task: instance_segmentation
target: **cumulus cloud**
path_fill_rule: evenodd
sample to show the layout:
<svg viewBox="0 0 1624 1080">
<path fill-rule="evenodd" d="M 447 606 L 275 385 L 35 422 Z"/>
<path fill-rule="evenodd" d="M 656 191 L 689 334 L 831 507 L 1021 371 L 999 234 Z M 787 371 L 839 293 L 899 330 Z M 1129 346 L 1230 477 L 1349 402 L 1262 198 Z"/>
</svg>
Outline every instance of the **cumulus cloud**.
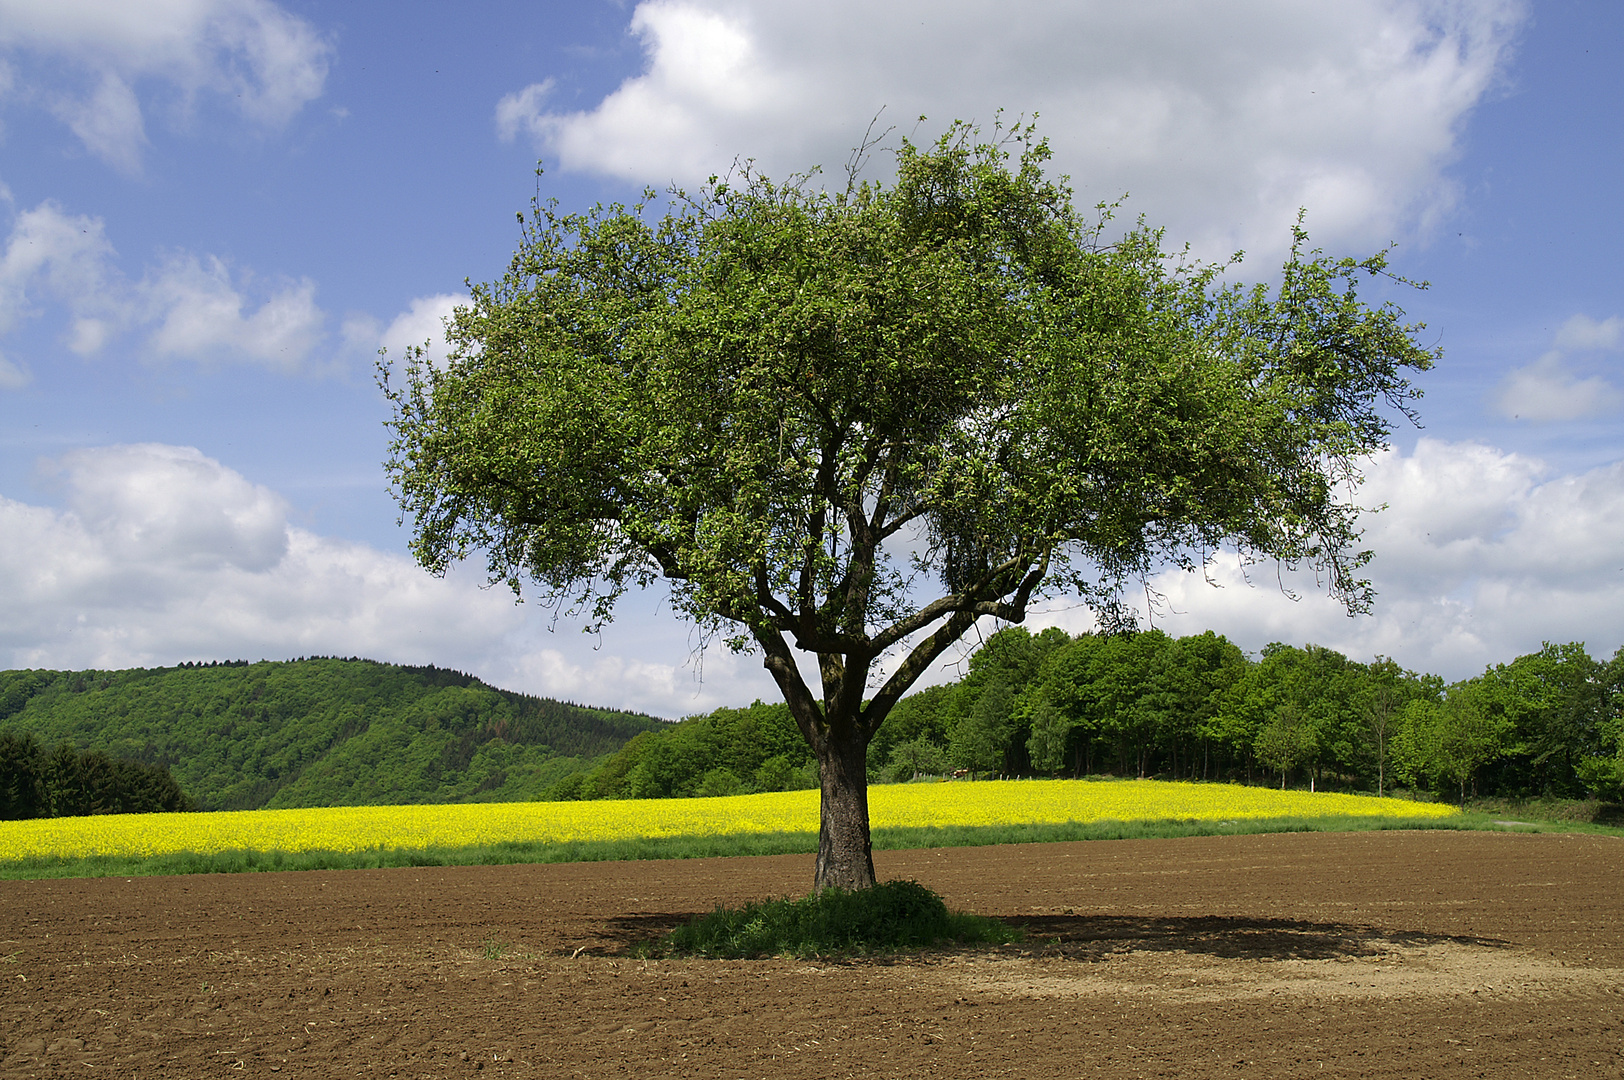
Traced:
<svg viewBox="0 0 1624 1080">
<path fill-rule="evenodd" d="M 68 506 L 82 526 L 116 559 L 133 566 L 212 570 L 226 566 L 259 572 L 277 564 L 287 552 L 286 505 L 276 494 L 224 468 L 195 449 L 150 443 L 105 449 L 76 451 L 48 465 L 46 469 L 68 488 Z"/>
<path fill-rule="evenodd" d="M 321 94 L 334 46 L 305 21 L 267 0 L 160 0 L 139 4 L 105 0 L 0 0 L 0 51 L 60 66 L 35 74 L 31 96 L 68 124 L 87 149 L 123 172 L 138 172 L 146 135 L 138 86 L 157 86 L 173 120 L 184 123 L 205 93 L 221 100 L 248 122 L 267 129 L 283 125 L 308 102 Z"/>
<path fill-rule="evenodd" d="M 1526 12 L 1515 0 L 1464 5 L 1435 0 L 1371 0 L 1310 6 L 1284 0 L 1146 5 L 1031 1 L 1013 7 L 976 0 L 784 5 L 734 0 L 647 0 L 635 8 L 628 28 L 644 46 L 644 69 L 591 108 L 571 111 L 551 107 L 554 83 L 541 81 L 504 96 L 495 110 L 498 133 L 507 139 L 525 133 L 564 167 L 645 182 L 695 182 L 745 156 L 776 176 L 814 166 L 839 167 L 878 109 L 906 135 L 920 113 L 931 119 L 919 132 L 928 137 L 954 117 L 990 123 L 994 113 L 1041 115 L 1040 130 L 1054 139 L 1057 170 L 1071 174 L 1084 202 L 1131 194 L 1130 213 L 1144 212 L 1211 257 L 1237 248 L 1278 253 L 1297 207 L 1306 205 L 1317 240 L 1374 246 L 1432 223 L 1450 210 L 1457 192 L 1445 174 L 1466 116 L 1495 86 Z"/>
<path fill-rule="evenodd" d="M 0 341 L 54 303 L 66 318 L 62 343 L 81 356 L 94 356 L 122 334 L 140 334 L 145 356 L 154 360 L 257 364 L 285 372 L 334 370 L 372 361 L 381 347 L 397 358 L 409 347 L 427 345 L 430 362 L 442 362 L 446 352 L 444 324 L 457 305 L 468 302 L 464 295 L 438 294 L 415 298 L 385 326 L 366 312 L 352 312 L 340 321 L 334 342 L 328 314 L 316 303 L 316 284 L 307 278 L 261 284 L 251 272 L 233 268 L 219 257 L 183 252 L 170 253 L 133 282 L 119 270 L 117 255 L 101 219 L 68 211 L 49 199 L 17 215 L 0 257 Z M 32 380 L 27 362 L 0 352 L 0 390 L 18 390 Z"/>
<path fill-rule="evenodd" d="M 1459 679 L 1538 648 L 1543 641 L 1586 641 L 1594 654 L 1609 655 L 1624 642 L 1624 461 L 1576 475 L 1554 475 L 1538 460 L 1482 445 L 1422 439 L 1410 456 L 1391 451 L 1374 459 L 1359 501 L 1388 509 L 1367 516 L 1364 545 L 1377 553 L 1367 572 L 1379 592 L 1373 616 L 1348 617 L 1308 575 L 1278 570 L 1273 564 L 1245 567 L 1231 554 L 1220 555 L 1205 567 L 1213 587 L 1198 573 L 1165 572 L 1150 584 L 1164 599 L 1153 621 L 1173 634 L 1197 633 L 1210 628 L 1255 651 L 1271 641 L 1324 644 L 1360 660 L 1387 654 L 1410 668 Z M 1086 612 L 1058 610 L 1046 622 L 1081 630 L 1089 624 Z"/>
<path fill-rule="evenodd" d="M 392 358 L 402 357 L 409 348 L 425 347 L 425 358 L 432 364 L 443 364 L 447 353 L 445 326 L 457 306 L 469 304 L 469 297 L 463 295 L 439 294 L 414 299 L 389 325 L 378 338 L 378 344 Z"/>
<path fill-rule="evenodd" d="M 0 667 L 110 668 L 173 663 L 186 659 L 279 658 L 316 654 L 363 655 L 383 660 L 456 666 L 513 689 L 675 716 L 762 693 L 759 666 L 727 657 L 708 660 L 702 684 L 680 646 L 640 644 L 658 655 L 651 659 L 593 650 L 591 640 L 567 630 L 548 635 L 546 615 L 517 605 L 507 590 L 483 588 L 476 574 L 461 571 L 435 579 L 402 554 L 322 536 L 289 524 L 284 498 L 191 447 L 141 444 L 82 449 L 43 465 L 62 493 L 60 509 L 0 499 L 0 611 Z"/>
<path fill-rule="evenodd" d="M 323 337 L 326 316 L 314 302 L 315 286 L 308 278 L 284 286 L 271 294 L 257 309 L 245 315 L 246 297 L 234 287 L 229 270 L 219 258 L 173 257 L 143 282 L 140 290 L 158 324 L 149 338 L 149 347 L 157 356 L 204 360 L 220 357 L 256 361 L 272 367 L 290 370 L 299 368 Z"/>
<path fill-rule="evenodd" d="M 1535 363 L 1509 372 L 1500 385 L 1493 404 L 1499 413 L 1511 419 L 1535 421 L 1565 421 L 1617 413 L 1624 408 L 1624 391 L 1602 376 L 1585 377 L 1575 370 L 1574 353 L 1581 362 L 1599 352 L 1618 351 L 1624 334 L 1624 319 L 1613 317 L 1598 321 L 1580 313 L 1567 320 L 1554 336 L 1552 349 L 1541 355 Z"/>
<path fill-rule="evenodd" d="M 219 258 L 177 251 L 148 269 L 139 281 L 131 281 L 119 270 L 116 252 L 100 219 L 68 212 L 52 200 L 17 215 L 0 260 L 0 340 L 54 302 L 66 317 L 63 344 L 82 356 L 96 355 L 121 334 L 141 332 L 146 355 L 152 359 L 259 364 L 287 372 L 330 366 L 320 361 L 328 345 L 327 314 L 315 303 L 316 284 L 307 278 L 258 287 L 251 272 L 236 272 Z M 347 362 L 355 351 L 375 352 L 380 339 L 377 322 L 354 315 L 342 324 L 336 362 Z M 29 381 L 26 363 L 0 354 L 0 389 L 16 389 Z"/>
<path fill-rule="evenodd" d="M 542 105 L 555 86 L 555 80 L 549 78 L 540 83 L 532 84 L 517 92 L 506 95 L 500 99 L 496 108 L 495 121 L 499 137 L 505 141 L 511 141 L 522 131 L 527 131 L 534 136 L 545 138 L 549 132 L 547 119 L 542 110 Z"/>
<path fill-rule="evenodd" d="M 38 301 L 45 298 L 65 306 L 71 323 L 66 339 L 67 347 L 85 356 L 99 351 L 112 328 L 128 318 L 129 304 L 110 262 L 114 253 L 99 219 L 66 213 L 58 204 L 50 200 L 18 215 L 0 260 L 0 339 L 15 330 L 27 318 L 39 313 Z M 19 390 L 33 380 L 27 363 L 0 353 L 0 390 Z"/>
<path fill-rule="evenodd" d="M 1624 318 L 1614 316 L 1604 320 L 1595 320 L 1583 314 L 1577 314 L 1568 319 L 1555 335 L 1554 346 L 1559 349 L 1580 351 L 1599 350 L 1617 350 L 1624 339 Z"/>
<path fill-rule="evenodd" d="M 0 663 L 9 667 L 114 667 L 212 659 L 334 654 L 460 667 L 506 688 L 675 716 L 776 695 L 754 656 L 697 650 L 693 631 L 647 596 L 629 599 L 600 642 L 585 637 L 565 620 L 553 634 L 549 613 L 518 606 L 504 589 L 487 589 L 470 567 L 436 580 L 403 555 L 290 526 L 284 498 L 192 448 L 147 444 L 80 449 L 44 466 L 62 492 L 60 509 L 0 499 L 0 606 Z M 1378 553 L 1369 571 L 1379 591 L 1375 615 L 1350 619 L 1304 576 L 1219 556 L 1201 574 L 1164 573 L 1150 584 L 1163 598 L 1153 622 L 1178 635 L 1214 629 L 1252 651 L 1271 641 L 1324 644 L 1360 660 L 1387 654 L 1410 668 L 1459 679 L 1553 641 L 1581 640 L 1604 656 L 1624 642 L 1624 461 L 1576 475 L 1552 475 L 1539 461 L 1476 444 L 1422 440 L 1412 454 L 1387 453 L 1373 461 L 1362 500 L 1389 506 L 1367 521 L 1366 543 Z M 1028 625 L 1088 629 L 1087 611 L 1057 605 Z M 955 677 L 951 656 L 926 681 Z"/>
<path fill-rule="evenodd" d="M 110 260 L 115 255 L 100 219 L 67 213 L 56 202 L 49 200 L 17 216 L 0 262 L 0 336 L 11 331 L 33 310 L 30 294 L 39 293 L 67 304 L 71 312 L 80 319 L 117 314 L 121 308 Z"/>
<path fill-rule="evenodd" d="M 97 89 L 84 99 L 61 98 L 54 102 L 52 111 L 67 124 L 89 150 L 120 170 L 132 174 L 140 171 L 142 153 L 147 141 L 141 109 L 133 90 L 122 78 L 111 72 L 104 72 Z"/>
<path fill-rule="evenodd" d="M 545 639 L 534 629 L 522 634 L 506 656 L 492 659 L 482 674 L 495 685 L 523 689 L 564 700 L 634 709 L 669 718 L 705 713 L 722 706 L 741 706 L 755 699 L 780 700 L 777 689 L 762 668 L 759 657 L 712 650 L 700 657 L 685 645 L 686 631 L 667 614 L 652 626 L 622 634 L 611 628 L 619 646 L 618 651 L 583 649 L 580 642 L 561 643 L 562 632 Z"/>
<path fill-rule="evenodd" d="M 440 662 L 498 640 L 517 626 L 519 615 L 510 598 L 468 582 L 435 580 L 404 556 L 319 536 L 289 524 L 284 499 L 193 448 L 143 443 L 79 450 L 44 466 L 64 491 L 62 510 L 0 499 L 0 515 L 8 542 L 0 551 L 0 604 L 8 613 L 0 644 L 12 652 L 12 666 L 34 664 L 111 666 L 167 662 L 189 657 L 284 656 L 321 652 Z"/>
<path fill-rule="evenodd" d="M 25 366 L 0 353 L 0 390 L 18 390 L 28 385 L 32 380 L 32 374 Z"/>
</svg>

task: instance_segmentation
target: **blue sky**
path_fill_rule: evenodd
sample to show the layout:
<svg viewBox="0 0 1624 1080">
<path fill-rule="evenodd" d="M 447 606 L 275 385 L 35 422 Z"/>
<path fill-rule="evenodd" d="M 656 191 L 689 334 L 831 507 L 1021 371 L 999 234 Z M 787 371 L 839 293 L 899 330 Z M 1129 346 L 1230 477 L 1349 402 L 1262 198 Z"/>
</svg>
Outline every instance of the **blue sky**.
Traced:
<svg viewBox="0 0 1624 1080">
<path fill-rule="evenodd" d="M 382 472 L 386 410 L 372 379 L 376 352 L 430 337 L 464 285 L 500 274 L 518 236 L 514 216 L 538 190 L 572 208 L 695 180 L 748 156 L 775 176 L 821 164 L 836 173 L 874 113 L 926 140 L 951 119 L 1036 112 L 1083 204 L 1116 197 L 1210 258 L 1245 248 L 1241 279 L 1269 278 L 1300 205 L 1317 244 L 1360 256 L 1394 241 L 1393 267 L 1431 290 L 1386 289 L 1445 349 L 1444 363 L 1424 377 L 1423 423 L 1371 464 L 1364 500 L 1389 506 L 1366 527 L 1380 596 L 1375 616 L 1348 620 L 1309 582 L 1219 556 L 1201 578 L 1159 576 L 1156 622 L 1179 634 L 1213 627 L 1254 651 L 1269 641 L 1316 642 L 1458 679 L 1552 640 L 1583 640 L 1600 656 L 1624 644 L 1624 236 L 1616 194 L 1624 185 L 1624 9 L 1605 3 L 1388 2 L 759 4 L 722 2 L 279 5 L 263 0 L 158 0 L 134 7 L 92 0 L 0 3 L 0 666 L 101 667 L 332 653 L 462 667 L 509 687 L 672 715 L 773 694 L 755 659 L 705 652 L 652 594 L 632 598 L 600 640 L 461 573 L 434 580 L 411 565 Z M 1034 622 L 1085 629 L 1088 614 L 1061 603 Z"/>
</svg>

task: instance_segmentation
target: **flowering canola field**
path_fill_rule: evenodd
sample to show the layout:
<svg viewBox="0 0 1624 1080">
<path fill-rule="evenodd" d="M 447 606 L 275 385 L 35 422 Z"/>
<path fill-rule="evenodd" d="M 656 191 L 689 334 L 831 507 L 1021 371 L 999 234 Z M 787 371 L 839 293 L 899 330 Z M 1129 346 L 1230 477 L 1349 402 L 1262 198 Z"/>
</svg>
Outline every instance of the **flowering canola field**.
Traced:
<svg viewBox="0 0 1624 1080">
<path fill-rule="evenodd" d="M 183 853 L 404 850 L 488 846 L 510 842 L 546 844 L 692 836 L 817 832 L 819 792 L 808 790 L 727 797 L 661 800 L 462 804 L 100 816 L 0 822 L 0 861 L 107 856 L 144 858 Z M 1103 782 L 1044 780 L 874 786 L 868 792 L 873 828 L 1085 823 L 1113 820 L 1232 820 L 1289 817 L 1442 817 L 1458 812 L 1449 806 L 1328 793 L 1285 792 L 1234 785 L 1135 781 Z"/>
</svg>

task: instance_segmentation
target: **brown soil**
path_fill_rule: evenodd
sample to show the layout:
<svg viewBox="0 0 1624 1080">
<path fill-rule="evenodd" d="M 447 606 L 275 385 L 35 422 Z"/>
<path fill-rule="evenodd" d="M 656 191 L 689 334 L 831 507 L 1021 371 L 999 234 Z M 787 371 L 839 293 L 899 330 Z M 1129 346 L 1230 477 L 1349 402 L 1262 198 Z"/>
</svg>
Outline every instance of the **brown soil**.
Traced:
<svg viewBox="0 0 1624 1080">
<path fill-rule="evenodd" d="M 1624 842 L 1611 837 L 1451 833 L 1370 833 L 1206 838 L 890 852 L 875 856 L 882 877 L 915 877 L 962 909 L 1001 916 L 1031 928 L 1025 945 L 853 962 L 634 960 L 622 949 L 714 904 L 804 892 L 811 880 L 811 857 L 0 883 L 0 1076 L 305 1075 L 646 1077 L 1087 1076 L 1621 1077 L 1624 1068 Z"/>
</svg>

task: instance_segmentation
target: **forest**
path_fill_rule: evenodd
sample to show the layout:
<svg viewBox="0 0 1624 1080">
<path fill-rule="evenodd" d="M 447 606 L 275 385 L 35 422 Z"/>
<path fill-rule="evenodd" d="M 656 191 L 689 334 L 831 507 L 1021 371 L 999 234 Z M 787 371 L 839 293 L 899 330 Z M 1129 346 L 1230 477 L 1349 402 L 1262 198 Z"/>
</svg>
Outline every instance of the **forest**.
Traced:
<svg viewBox="0 0 1624 1080">
<path fill-rule="evenodd" d="M 134 765 L 166 773 L 198 808 L 207 810 L 535 799 L 560 778 L 593 766 L 633 736 L 668 725 L 657 717 L 582 706 L 496 689 L 467 674 L 439 668 L 398 666 L 354 658 L 313 658 L 284 662 L 231 662 L 119 671 L 0 671 L 0 737 L 10 737 L 7 747 L 31 742 L 48 757 L 93 755 L 135 776 Z M 0 763 L 0 790 L 20 786 L 23 751 Z"/>
<path fill-rule="evenodd" d="M 868 747 L 870 780 L 904 781 L 929 776 L 1118 776 L 1257 783 L 1386 794 L 1398 787 L 1453 799 L 1481 796 L 1619 799 L 1624 796 L 1624 648 L 1605 663 L 1591 658 L 1580 643 L 1551 645 L 1456 683 L 1405 670 L 1386 657 L 1361 664 L 1325 647 L 1270 644 L 1254 659 L 1214 632 L 1176 638 L 1156 630 L 1107 636 L 1010 627 L 991 635 L 969 659 L 963 679 L 920 691 L 900 701 Z M 566 778 L 546 793 L 553 798 L 626 798 L 725 794 L 816 785 L 815 767 L 785 705 L 758 702 L 745 709 L 725 709 L 635 737 L 598 769 Z"/>
<path fill-rule="evenodd" d="M 167 767 L 114 758 L 95 751 L 79 751 L 64 741 L 48 752 L 32 735 L 0 734 L 0 820 L 79 816 L 107 813 L 176 812 L 194 810 L 196 805 L 180 788 Z"/>
<path fill-rule="evenodd" d="M 1476 796 L 1624 799 L 1624 648 L 1607 661 L 1592 659 L 1580 643 L 1551 645 L 1453 684 L 1382 658 L 1361 664 L 1325 647 L 1271 644 L 1254 658 L 1214 632 L 1176 638 L 1157 630 L 1107 636 L 1009 627 L 989 636 L 956 681 L 926 688 L 900 701 L 868 747 L 869 775 L 875 783 L 941 776 L 1107 776 L 1220 781 L 1381 793 L 1399 788 L 1459 801 Z M 180 808 L 225 809 L 548 799 L 689 797 L 817 787 L 817 765 L 783 702 L 722 709 L 676 722 L 502 691 L 460 672 L 355 659 L 314 658 L 287 662 L 236 662 L 121 671 L 0 671 L 0 818 Z"/>
</svg>

